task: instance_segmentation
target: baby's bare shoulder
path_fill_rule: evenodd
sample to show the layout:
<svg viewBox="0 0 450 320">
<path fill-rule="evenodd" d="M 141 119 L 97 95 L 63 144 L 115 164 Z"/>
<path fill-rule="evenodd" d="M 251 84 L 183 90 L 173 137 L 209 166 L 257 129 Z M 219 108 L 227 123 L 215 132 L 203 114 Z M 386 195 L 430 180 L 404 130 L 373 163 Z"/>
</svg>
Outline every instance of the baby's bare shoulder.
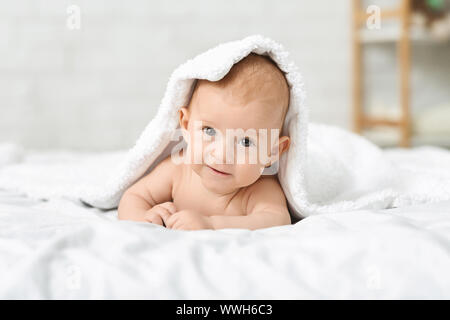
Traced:
<svg viewBox="0 0 450 320">
<path fill-rule="evenodd" d="M 173 183 L 176 179 L 180 170 L 180 165 L 178 165 L 172 160 L 170 155 L 165 158 L 156 165 L 147 175 L 142 178 L 140 182 L 136 184 L 136 188 L 139 186 L 143 188 L 154 188 L 155 184 L 160 183 L 165 184 L 163 185 L 172 187 Z"/>
<path fill-rule="evenodd" d="M 146 175 L 141 178 L 129 188 L 127 189 L 126 194 L 132 194 L 137 195 L 146 200 L 153 206 L 164 202 L 171 201 L 174 182 L 174 176 L 177 169 L 176 165 L 171 160 L 169 156 L 161 161 Z"/>
<path fill-rule="evenodd" d="M 287 210 L 286 198 L 277 177 L 275 176 L 261 176 L 257 181 L 248 187 L 247 186 L 246 195 L 247 203 L 246 208 L 247 214 L 258 210 Z"/>
<path fill-rule="evenodd" d="M 183 163 L 178 163 L 172 159 L 171 154 L 164 159 L 150 172 L 157 176 L 165 176 L 170 177 L 172 182 L 177 180 L 183 169 Z"/>
</svg>

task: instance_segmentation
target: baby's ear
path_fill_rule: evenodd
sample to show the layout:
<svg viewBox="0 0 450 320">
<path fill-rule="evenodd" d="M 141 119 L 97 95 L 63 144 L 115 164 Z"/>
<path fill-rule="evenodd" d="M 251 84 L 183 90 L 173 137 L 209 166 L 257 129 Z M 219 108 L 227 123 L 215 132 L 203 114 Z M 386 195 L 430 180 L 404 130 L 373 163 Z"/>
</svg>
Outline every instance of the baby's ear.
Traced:
<svg viewBox="0 0 450 320">
<path fill-rule="evenodd" d="M 275 162 L 279 159 L 281 155 L 289 149 L 290 143 L 290 138 L 287 136 L 283 136 L 278 139 L 278 141 L 273 147 L 271 151 L 271 161 L 270 159 L 271 164 Z"/>
<path fill-rule="evenodd" d="M 189 110 L 185 107 L 181 107 L 178 112 L 179 114 L 179 122 L 180 128 L 182 131 L 183 136 L 185 141 L 187 142 L 188 141 L 188 137 L 186 135 L 187 129 L 188 131 L 189 115 Z"/>
<path fill-rule="evenodd" d="M 179 120 L 180 128 L 183 129 L 187 130 L 188 129 L 189 115 L 189 110 L 185 107 L 181 107 L 178 112 L 179 114 Z"/>
</svg>

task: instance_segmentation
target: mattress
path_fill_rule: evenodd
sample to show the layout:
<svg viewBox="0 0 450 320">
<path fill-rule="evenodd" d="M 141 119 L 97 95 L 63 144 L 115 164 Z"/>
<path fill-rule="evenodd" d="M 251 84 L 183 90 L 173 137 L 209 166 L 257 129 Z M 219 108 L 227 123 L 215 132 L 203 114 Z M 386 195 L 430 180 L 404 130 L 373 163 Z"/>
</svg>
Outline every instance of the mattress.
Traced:
<svg viewBox="0 0 450 320">
<path fill-rule="evenodd" d="M 251 231 L 242 229 L 188 231 L 172 230 L 153 224 L 117 220 L 117 210 L 105 211 L 87 207 L 76 201 L 60 198 L 35 200 L 16 192 L 0 190 L 0 299 L 240 299 L 450 299 L 450 201 L 386 210 L 364 210 L 312 216 L 291 225 Z"/>
</svg>

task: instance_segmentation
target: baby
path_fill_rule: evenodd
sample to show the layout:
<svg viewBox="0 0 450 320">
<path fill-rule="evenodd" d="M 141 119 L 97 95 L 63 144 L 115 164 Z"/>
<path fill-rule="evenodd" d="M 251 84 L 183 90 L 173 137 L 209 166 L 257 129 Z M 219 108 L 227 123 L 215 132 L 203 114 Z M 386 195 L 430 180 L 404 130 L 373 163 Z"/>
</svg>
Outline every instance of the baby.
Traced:
<svg viewBox="0 0 450 320">
<path fill-rule="evenodd" d="M 187 148 L 178 154 L 186 161 L 179 163 L 170 155 L 156 166 L 150 173 L 139 180 L 124 193 L 118 207 L 119 219 L 124 219 L 149 222 L 173 229 L 195 230 L 202 229 L 240 228 L 251 230 L 290 224 L 291 220 L 284 194 L 276 175 L 263 175 L 263 170 L 278 160 L 280 155 L 289 150 L 290 138 L 280 134 L 289 104 L 289 87 L 283 73 L 270 58 L 252 53 L 233 66 L 227 75 L 219 81 L 197 80 L 193 93 L 188 105 L 181 108 L 179 112 L 179 122 Z M 259 149 L 268 151 L 255 161 L 250 161 L 254 151 Z M 245 134 L 225 135 L 231 129 Z M 194 161 L 196 151 L 198 156 L 199 161 Z M 262 133 L 275 131 L 276 135 Z M 236 154 L 243 155 L 240 161 Z"/>
</svg>

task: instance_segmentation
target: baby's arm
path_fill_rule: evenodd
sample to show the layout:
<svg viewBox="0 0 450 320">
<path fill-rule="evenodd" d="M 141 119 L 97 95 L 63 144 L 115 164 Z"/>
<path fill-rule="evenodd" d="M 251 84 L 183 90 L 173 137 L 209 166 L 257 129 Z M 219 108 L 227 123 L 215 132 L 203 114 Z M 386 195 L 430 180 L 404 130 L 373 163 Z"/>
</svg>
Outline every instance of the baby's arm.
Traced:
<svg viewBox="0 0 450 320">
<path fill-rule="evenodd" d="M 277 179 L 270 177 L 265 178 L 260 178 L 249 190 L 249 197 L 247 203 L 247 215 L 243 216 L 211 216 L 211 222 L 214 229 L 231 228 L 243 228 L 252 230 L 276 226 L 291 224 L 291 219 L 287 208 L 286 201 L 283 191 Z"/>
<path fill-rule="evenodd" d="M 170 156 L 158 164 L 150 173 L 139 180 L 128 189 L 126 190 L 121 199 L 119 204 L 118 211 L 119 219 L 125 220 L 144 221 L 148 221 L 146 218 L 146 213 L 155 206 L 167 202 L 171 202 L 164 207 L 173 207 L 172 200 L 172 194 L 173 178 L 175 166 L 172 162 Z"/>
</svg>

